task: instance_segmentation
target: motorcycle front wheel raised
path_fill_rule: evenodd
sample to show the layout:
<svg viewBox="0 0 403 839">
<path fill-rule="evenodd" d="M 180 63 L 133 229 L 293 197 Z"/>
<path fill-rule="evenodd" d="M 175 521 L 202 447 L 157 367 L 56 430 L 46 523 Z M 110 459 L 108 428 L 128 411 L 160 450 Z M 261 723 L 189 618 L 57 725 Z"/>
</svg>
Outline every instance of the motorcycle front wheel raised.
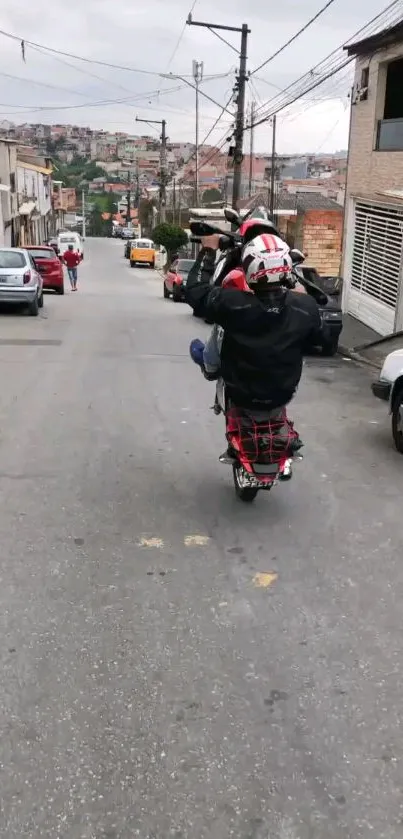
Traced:
<svg viewBox="0 0 403 839">
<path fill-rule="evenodd" d="M 233 475 L 235 490 L 235 492 L 238 498 L 245 503 L 252 503 L 256 497 L 258 492 L 258 488 L 251 487 L 247 487 L 243 486 L 240 479 L 241 467 L 235 464 L 233 466 Z"/>
</svg>

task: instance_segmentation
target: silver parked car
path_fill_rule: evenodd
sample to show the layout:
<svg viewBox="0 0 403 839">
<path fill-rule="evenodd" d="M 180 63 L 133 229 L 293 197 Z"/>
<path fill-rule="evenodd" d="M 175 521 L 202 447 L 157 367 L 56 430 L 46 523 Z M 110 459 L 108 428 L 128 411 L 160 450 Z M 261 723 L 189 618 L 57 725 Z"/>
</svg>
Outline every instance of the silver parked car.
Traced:
<svg viewBox="0 0 403 839">
<path fill-rule="evenodd" d="M 0 247 L 0 304 L 5 303 L 20 304 L 27 307 L 31 315 L 37 316 L 39 308 L 43 307 L 43 287 L 42 278 L 36 267 L 34 260 L 27 250 L 23 248 L 14 248 Z"/>
</svg>

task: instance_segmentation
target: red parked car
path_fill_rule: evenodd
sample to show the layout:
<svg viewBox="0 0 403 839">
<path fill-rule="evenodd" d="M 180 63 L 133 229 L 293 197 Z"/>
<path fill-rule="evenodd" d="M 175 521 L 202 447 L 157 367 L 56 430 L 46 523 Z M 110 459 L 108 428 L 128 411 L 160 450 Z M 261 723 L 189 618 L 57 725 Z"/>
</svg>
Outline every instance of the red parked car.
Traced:
<svg viewBox="0 0 403 839">
<path fill-rule="evenodd" d="M 184 300 L 184 291 L 186 284 L 188 274 L 194 264 L 195 260 L 183 258 L 180 258 L 175 261 L 172 264 L 164 279 L 163 293 L 165 298 L 169 298 L 171 294 L 175 303 Z"/>
<path fill-rule="evenodd" d="M 63 267 L 61 261 L 54 251 L 53 247 L 44 245 L 38 246 L 29 246 L 27 249 L 34 260 L 38 271 L 41 275 L 43 280 L 43 290 L 52 290 L 61 295 L 64 294 L 64 280 Z"/>
</svg>

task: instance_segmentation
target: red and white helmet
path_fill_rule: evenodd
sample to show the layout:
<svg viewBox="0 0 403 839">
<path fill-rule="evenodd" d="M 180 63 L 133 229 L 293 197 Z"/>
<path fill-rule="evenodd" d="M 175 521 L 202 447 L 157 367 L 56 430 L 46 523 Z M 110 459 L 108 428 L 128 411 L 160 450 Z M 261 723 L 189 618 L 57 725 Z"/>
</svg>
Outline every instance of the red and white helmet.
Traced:
<svg viewBox="0 0 403 839">
<path fill-rule="evenodd" d="M 288 245 L 279 236 L 263 233 L 246 244 L 242 252 L 242 265 L 248 285 L 252 288 L 262 285 L 280 284 L 288 277 L 292 269 L 292 262 Z"/>
</svg>

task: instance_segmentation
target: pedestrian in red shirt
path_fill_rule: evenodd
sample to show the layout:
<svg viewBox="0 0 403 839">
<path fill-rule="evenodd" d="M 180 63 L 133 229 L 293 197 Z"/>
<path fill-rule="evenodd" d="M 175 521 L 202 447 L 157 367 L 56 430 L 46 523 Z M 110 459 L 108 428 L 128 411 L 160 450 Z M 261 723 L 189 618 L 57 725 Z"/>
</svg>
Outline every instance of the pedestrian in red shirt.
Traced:
<svg viewBox="0 0 403 839">
<path fill-rule="evenodd" d="M 63 254 L 62 258 L 67 267 L 67 270 L 71 285 L 72 292 L 77 290 L 77 282 L 78 276 L 77 267 L 81 260 L 80 255 L 74 249 L 73 244 L 70 244 L 67 251 Z"/>
</svg>

